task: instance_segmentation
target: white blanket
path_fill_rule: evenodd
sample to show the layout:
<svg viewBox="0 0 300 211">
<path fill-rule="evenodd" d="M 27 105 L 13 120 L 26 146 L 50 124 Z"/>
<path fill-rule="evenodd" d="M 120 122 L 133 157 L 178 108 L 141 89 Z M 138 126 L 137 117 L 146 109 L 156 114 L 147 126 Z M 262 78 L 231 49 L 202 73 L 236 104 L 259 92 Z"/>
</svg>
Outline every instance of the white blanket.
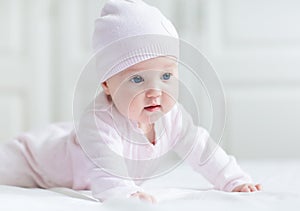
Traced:
<svg viewBox="0 0 300 211">
<path fill-rule="evenodd" d="M 42 189 L 28 189 L 6 186 L 0 186 L 0 210 L 17 211 L 64 211 L 68 210 L 72 211 L 127 210 L 154 210 L 163 211 L 168 210 L 172 211 L 187 210 L 207 210 L 211 211 L 218 210 L 273 210 L 300 210 L 300 161 L 283 160 L 279 161 L 249 161 L 239 162 L 244 170 L 250 174 L 259 183 L 263 185 L 264 190 L 256 193 L 229 193 L 213 190 L 210 184 L 205 181 L 202 177 L 193 171 L 188 166 L 182 165 L 170 173 L 158 178 L 147 181 L 143 186 L 146 190 L 154 195 L 158 199 L 158 204 L 151 204 L 134 199 L 112 199 L 102 203 L 96 201 L 91 195 L 90 191 L 75 191 L 63 188 L 59 188 L 46 190 Z"/>
</svg>

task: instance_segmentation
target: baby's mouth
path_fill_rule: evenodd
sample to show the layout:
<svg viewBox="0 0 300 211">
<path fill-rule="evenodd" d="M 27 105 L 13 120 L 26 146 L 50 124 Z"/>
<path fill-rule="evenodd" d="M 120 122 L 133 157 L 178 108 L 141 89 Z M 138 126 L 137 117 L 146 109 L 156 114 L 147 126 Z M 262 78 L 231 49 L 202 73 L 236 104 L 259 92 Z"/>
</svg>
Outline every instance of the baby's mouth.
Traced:
<svg viewBox="0 0 300 211">
<path fill-rule="evenodd" d="M 152 112 L 157 111 L 161 109 L 161 105 L 154 105 L 150 106 L 144 107 L 144 109 L 150 112 Z"/>
</svg>

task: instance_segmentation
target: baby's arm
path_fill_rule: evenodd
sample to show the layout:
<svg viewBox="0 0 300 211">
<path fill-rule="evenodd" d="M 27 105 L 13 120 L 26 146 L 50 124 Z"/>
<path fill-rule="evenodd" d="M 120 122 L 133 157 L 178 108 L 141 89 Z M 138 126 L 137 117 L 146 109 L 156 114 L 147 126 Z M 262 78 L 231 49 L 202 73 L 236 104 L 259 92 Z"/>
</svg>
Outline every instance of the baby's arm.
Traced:
<svg viewBox="0 0 300 211">
<path fill-rule="evenodd" d="M 235 157 L 227 155 L 225 151 L 219 146 L 214 143 L 206 131 L 200 128 L 199 129 L 199 139 L 193 151 L 189 157 L 188 160 L 192 165 L 194 169 L 200 173 L 206 178 L 213 184 L 214 184 L 216 189 L 231 192 L 249 192 L 260 191 L 263 187 L 259 184 L 254 184 L 250 176 L 243 171 L 237 163 Z M 202 152 L 205 151 L 205 153 Z"/>
<path fill-rule="evenodd" d="M 183 116 L 176 118 L 182 121 L 181 131 L 179 135 L 179 144 L 174 149 L 181 157 L 185 156 L 187 150 L 183 148 L 193 148 L 186 160 L 193 168 L 196 171 L 202 174 L 208 181 L 214 185 L 216 189 L 231 192 L 231 191 L 238 192 L 250 192 L 262 190 L 262 185 L 253 183 L 251 177 L 240 168 L 233 156 L 229 156 L 219 145 L 214 142 L 207 131 L 201 127 L 195 126 L 189 114 L 183 109 L 178 114 Z M 177 120 L 176 122 L 181 122 Z"/>
<path fill-rule="evenodd" d="M 139 186 L 138 186 L 131 180 L 126 179 L 118 177 L 114 175 L 111 175 L 98 168 L 97 167 L 94 171 L 92 179 L 91 189 L 92 189 L 93 196 L 101 201 L 104 201 L 108 199 L 115 198 L 132 198 L 136 197 L 141 200 L 146 201 L 153 203 L 155 203 L 156 199 L 151 195 L 147 193 Z"/>
<path fill-rule="evenodd" d="M 88 178 L 91 184 L 91 189 L 94 197 L 102 201 L 113 198 L 124 198 L 137 197 L 142 200 L 155 201 L 154 197 L 146 194 L 142 188 L 135 184 L 133 180 L 129 179 L 127 166 L 124 159 L 123 160 L 121 155 L 123 151 L 122 144 L 120 140 L 120 137 L 115 129 L 108 123 L 101 119 L 97 119 L 97 124 L 101 126 L 101 131 L 99 131 L 92 118 L 94 118 L 93 114 L 87 113 L 81 120 L 79 129 L 77 132 L 77 142 L 73 145 L 75 149 L 73 149 L 75 167 L 82 166 L 90 166 L 87 171 Z M 85 160 L 83 164 L 79 165 L 80 160 Z M 79 174 L 81 173 L 80 169 L 78 169 Z M 109 117 L 104 120 L 109 120 Z"/>
</svg>

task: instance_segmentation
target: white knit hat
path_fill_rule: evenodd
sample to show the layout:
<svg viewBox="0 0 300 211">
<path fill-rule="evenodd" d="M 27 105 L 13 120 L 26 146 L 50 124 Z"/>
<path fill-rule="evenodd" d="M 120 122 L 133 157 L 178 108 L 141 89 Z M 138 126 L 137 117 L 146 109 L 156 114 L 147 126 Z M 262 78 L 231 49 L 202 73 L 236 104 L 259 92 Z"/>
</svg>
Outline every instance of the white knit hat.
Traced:
<svg viewBox="0 0 300 211">
<path fill-rule="evenodd" d="M 95 20 L 95 29 L 93 37 L 93 47 L 97 62 L 97 73 L 102 83 L 112 76 L 120 72 L 133 65 L 151 58 L 164 55 L 172 56 L 178 59 L 179 53 L 179 44 L 177 31 L 171 22 L 156 8 L 148 5 L 141 0 L 109 0 L 102 9 L 101 16 Z"/>
</svg>

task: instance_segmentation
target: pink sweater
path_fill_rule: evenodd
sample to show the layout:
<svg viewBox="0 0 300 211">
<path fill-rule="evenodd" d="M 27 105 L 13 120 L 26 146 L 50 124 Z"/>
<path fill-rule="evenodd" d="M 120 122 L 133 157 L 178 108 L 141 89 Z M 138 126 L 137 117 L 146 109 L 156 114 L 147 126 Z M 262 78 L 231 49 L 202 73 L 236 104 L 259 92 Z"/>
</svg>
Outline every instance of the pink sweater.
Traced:
<svg viewBox="0 0 300 211">
<path fill-rule="evenodd" d="M 102 201 L 112 197 L 128 197 L 136 191 L 143 191 L 141 184 L 147 179 L 160 175 L 174 167 L 178 162 L 168 162 L 174 153 L 191 165 L 194 170 L 200 173 L 219 190 L 230 191 L 238 185 L 251 182 L 251 178 L 241 170 L 233 157 L 229 156 L 218 146 L 211 141 L 208 132 L 202 128 L 194 125 L 192 120 L 178 103 L 171 111 L 155 123 L 156 139 L 155 145 L 151 144 L 141 132 L 135 123 L 123 117 L 111 103 L 107 101 L 102 92 L 85 112 L 78 125 L 75 126 L 71 123 L 54 124 L 42 131 L 24 133 L 17 138 L 22 152 L 28 162 L 37 185 L 45 188 L 61 186 L 79 190 L 86 189 L 91 189 L 95 197 Z"/>
</svg>

